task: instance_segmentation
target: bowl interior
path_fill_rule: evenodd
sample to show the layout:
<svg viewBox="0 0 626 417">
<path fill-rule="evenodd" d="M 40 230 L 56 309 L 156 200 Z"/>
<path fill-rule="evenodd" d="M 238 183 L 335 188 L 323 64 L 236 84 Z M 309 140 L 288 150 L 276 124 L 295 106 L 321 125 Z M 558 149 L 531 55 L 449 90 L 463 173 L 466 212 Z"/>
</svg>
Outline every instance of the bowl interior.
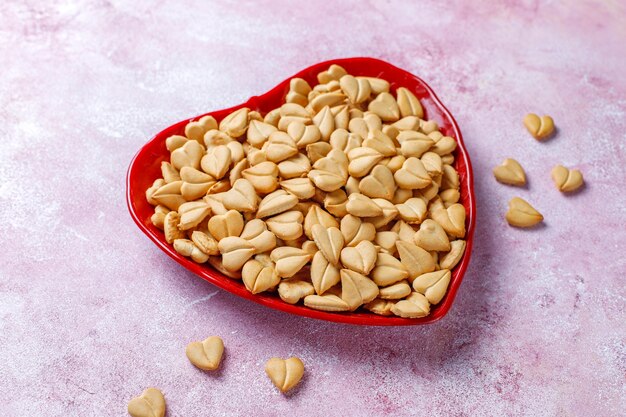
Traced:
<svg viewBox="0 0 626 417">
<path fill-rule="evenodd" d="M 392 93 L 399 87 L 406 87 L 420 99 L 427 119 L 436 119 L 442 133 L 454 137 L 458 142 L 454 165 L 460 176 L 460 203 L 465 206 L 467 213 L 466 251 L 462 259 L 452 272 L 452 277 L 447 294 L 440 303 L 432 308 L 429 316 L 417 319 L 379 316 L 362 309 L 349 313 L 331 313 L 314 310 L 302 305 L 291 305 L 282 301 L 275 293 L 254 295 L 249 293 L 241 281 L 230 279 L 207 264 L 200 265 L 180 255 L 165 241 L 163 232 L 155 227 L 150 220 L 154 208 L 146 201 L 145 192 L 161 174 L 160 165 L 162 161 L 169 160 L 169 153 L 165 146 L 166 137 L 176 134 L 184 135 L 184 127 L 190 121 L 198 119 L 205 114 L 177 123 L 160 132 L 141 148 L 130 164 L 127 177 L 127 203 L 132 217 L 140 229 L 162 250 L 186 268 L 215 285 L 235 294 L 271 308 L 303 316 L 337 322 L 364 325 L 411 325 L 431 323 L 441 318 L 449 311 L 469 263 L 472 248 L 475 219 L 475 205 L 471 164 L 459 129 L 453 117 L 441 103 L 429 86 L 419 78 L 386 62 L 370 58 L 347 58 L 318 63 L 290 77 L 265 94 L 253 97 L 247 102 L 227 109 L 206 113 L 212 115 L 219 121 L 232 111 L 242 107 L 248 107 L 264 114 L 280 106 L 289 89 L 289 80 L 294 77 L 303 78 L 312 85 L 317 83 L 317 74 L 333 64 L 342 65 L 351 75 L 380 77 L 390 82 Z"/>
</svg>

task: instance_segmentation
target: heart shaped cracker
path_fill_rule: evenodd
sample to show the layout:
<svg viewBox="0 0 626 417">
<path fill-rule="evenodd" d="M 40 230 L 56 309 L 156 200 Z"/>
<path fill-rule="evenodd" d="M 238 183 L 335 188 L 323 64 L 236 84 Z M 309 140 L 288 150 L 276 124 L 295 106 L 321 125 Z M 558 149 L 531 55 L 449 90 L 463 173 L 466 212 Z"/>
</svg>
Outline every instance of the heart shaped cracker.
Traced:
<svg viewBox="0 0 626 417">
<path fill-rule="evenodd" d="M 184 256 L 189 257 L 196 263 L 204 263 L 208 261 L 209 255 L 202 251 L 192 240 L 183 238 L 174 240 L 173 245 L 174 249 L 180 254 Z"/>
<path fill-rule="evenodd" d="M 276 125 L 280 131 L 285 132 L 288 130 L 290 124 L 299 122 L 308 126 L 311 122 L 311 114 L 303 107 L 297 104 L 293 103 L 287 103 L 282 105 L 279 111 L 280 116 L 278 120 Z M 265 121 L 269 123 L 268 118 L 271 112 L 267 116 Z"/>
<path fill-rule="evenodd" d="M 349 174 L 348 169 L 349 161 L 347 155 L 342 151 L 338 149 L 331 149 L 326 156 L 318 160 L 314 163 L 313 168 L 321 170 L 326 171 L 332 172 L 342 177 L 346 181 Z"/>
<path fill-rule="evenodd" d="M 436 198 L 431 203 L 429 209 L 431 218 L 441 225 L 448 234 L 455 237 L 462 238 L 465 236 L 465 224 L 466 214 L 465 209 L 461 204 L 455 203 L 446 208 L 440 199 Z"/>
<path fill-rule="evenodd" d="M 348 201 L 346 207 L 347 210 L 351 215 L 359 217 L 374 217 L 383 215 L 383 212 L 380 206 L 376 204 L 373 200 L 366 196 L 362 194 L 358 193 L 353 193 L 348 196 Z"/>
<path fill-rule="evenodd" d="M 336 295 L 332 294 L 326 294 L 324 295 L 310 295 L 304 298 L 304 305 L 310 308 L 323 311 L 332 312 L 338 312 L 349 311 L 350 307 L 343 299 Z"/>
<path fill-rule="evenodd" d="M 217 336 L 211 336 L 200 342 L 192 342 L 187 345 L 186 350 L 186 354 L 190 362 L 199 369 L 206 370 L 217 370 L 220 364 L 224 350 L 224 345 L 222 339 Z"/>
<path fill-rule="evenodd" d="M 218 241 L 219 241 L 229 236 L 240 236 L 244 227 L 244 221 L 242 216 L 237 210 L 229 210 L 228 212 L 222 215 L 216 215 L 211 217 L 208 222 L 208 230 L 213 237 Z"/>
<path fill-rule="evenodd" d="M 333 91 L 320 94 L 314 97 L 310 102 L 307 108 L 311 109 L 314 113 L 319 113 L 325 108 L 333 108 L 345 102 L 346 96 L 340 91 Z"/>
<path fill-rule="evenodd" d="M 349 75 L 344 75 L 339 81 L 341 88 L 348 98 L 352 104 L 358 104 L 363 102 L 369 99 L 372 90 L 369 81 L 365 79 L 357 79 L 356 77 Z"/>
<path fill-rule="evenodd" d="M 195 227 L 209 215 L 211 211 L 210 207 L 203 199 L 198 201 L 186 202 L 179 207 L 178 211 L 180 215 L 180 221 L 178 225 L 179 229 L 184 230 L 188 230 Z"/>
<path fill-rule="evenodd" d="M 180 215 L 174 211 L 169 211 L 165 216 L 163 220 L 163 231 L 165 234 L 165 241 L 168 243 L 173 243 L 177 239 L 185 239 L 185 232 L 184 232 L 178 228 L 178 223 L 180 223 Z"/>
<path fill-rule="evenodd" d="M 454 168 L 447 164 L 442 166 L 442 170 L 440 186 L 440 190 L 455 189 L 459 189 L 460 180 L 458 174 Z"/>
<path fill-rule="evenodd" d="M 345 246 L 349 247 L 358 245 L 362 241 L 373 241 L 376 235 L 376 230 L 373 224 L 361 220 L 361 218 L 348 214 L 342 218 L 340 225 L 341 232 L 344 238 Z"/>
<path fill-rule="evenodd" d="M 551 173 L 554 183 L 557 189 L 562 192 L 572 192 L 578 189 L 582 186 L 584 182 L 582 174 L 579 170 L 573 169 L 571 170 L 561 165 L 556 165 L 553 169 Z"/>
<path fill-rule="evenodd" d="M 235 140 L 225 133 L 219 130 L 213 129 L 206 132 L 204 136 L 204 143 L 207 149 L 208 150 L 214 147 L 221 145 L 227 145 Z"/>
<path fill-rule="evenodd" d="M 167 243 L 173 243 L 176 239 L 180 239 L 185 238 L 185 233 L 178 228 L 178 224 L 180 223 L 180 215 L 175 211 L 170 211 L 165 215 L 164 220 L 163 227 L 165 238 Z"/>
<path fill-rule="evenodd" d="M 405 299 L 399 301 L 391 307 L 391 311 L 398 316 L 406 318 L 418 318 L 428 316 L 430 313 L 430 305 L 427 299 L 424 295 L 417 292 L 413 292 Z"/>
<path fill-rule="evenodd" d="M 296 279 L 282 280 L 278 286 L 278 293 L 281 299 L 286 302 L 290 304 L 294 304 L 298 303 L 301 299 L 309 295 L 313 295 L 315 291 L 313 285 L 306 281 Z"/>
<path fill-rule="evenodd" d="M 341 189 L 329 193 L 325 196 L 323 201 L 324 207 L 328 212 L 337 217 L 340 218 L 348 214 L 346 207 L 348 199 L 346 193 Z"/>
<path fill-rule="evenodd" d="M 451 153 L 456 149 L 457 145 L 456 140 L 449 136 L 442 136 L 438 137 L 437 135 L 432 134 L 428 137 L 436 137 L 435 144 L 431 147 L 430 151 L 434 152 L 438 154 L 442 157 Z M 437 133 L 441 136 L 441 132 L 434 132 Z"/>
<path fill-rule="evenodd" d="M 392 126 L 399 130 L 399 132 L 408 131 L 418 131 L 420 127 L 420 118 L 415 116 L 406 116 L 391 125 Z"/>
<path fill-rule="evenodd" d="M 311 163 L 307 157 L 307 156 L 301 153 L 299 153 L 292 157 L 280 162 L 278 165 L 279 174 L 283 180 L 295 179 L 299 178 L 306 177 L 308 172 L 311 170 Z M 326 145 L 329 145 L 324 142 L 320 142 Z"/>
<path fill-rule="evenodd" d="M 415 157 L 409 157 L 403 164 L 402 168 L 394 173 L 394 177 L 398 186 L 405 189 L 421 189 L 427 187 L 432 181 L 421 160 Z"/>
<path fill-rule="evenodd" d="M 159 204 L 163 205 L 172 210 L 178 210 L 179 207 L 186 202 L 185 198 L 181 194 L 182 181 L 176 181 L 171 183 L 162 185 L 162 186 L 152 193 L 151 198 Z"/>
<path fill-rule="evenodd" d="M 298 384 L 304 374 L 304 364 L 299 358 L 293 357 L 288 359 L 272 358 L 266 363 L 265 369 L 266 373 L 274 385 L 283 393 L 287 392 Z"/>
<path fill-rule="evenodd" d="M 303 226 L 304 216 L 300 211 L 294 210 L 290 210 L 270 218 L 266 221 L 268 229 L 272 232 L 280 239 L 287 241 L 292 241 L 298 239 L 303 233 Z"/>
<path fill-rule="evenodd" d="M 222 256 L 222 263 L 224 268 L 230 271 L 236 271 L 241 270 L 244 265 L 255 253 L 255 249 L 249 241 L 235 236 L 228 236 L 218 241 L 218 248 Z"/>
<path fill-rule="evenodd" d="M 393 226 L 390 230 L 398 234 L 398 239 L 406 242 L 413 243 L 414 233 L 415 235 L 415 230 L 409 224 L 402 220 L 398 220 Z"/>
<path fill-rule="evenodd" d="M 325 84 L 330 82 L 334 80 L 338 81 L 342 77 L 347 74 L 346 70 L 342 67 L 338 65 L 333 64 L 325 71 L 319 72 L 317 75 L 317 79 L 320 84 Z"/>
<path fill-rule="evenodd" d="M 351 150 L 361 146 L 363 139 L 358 135 L 347 131 L 343 129 L 337 129 L 331 134 L 330 141 L 331 148 L 340 150 L 346 154 Z"/>
<path fill-rule="evenodd" d="M 172 166 L 179 171 L 182 167 L 187 166 L 197 169 L 200 167 L 200 162 L 204 155 L 205 151 L 204 147 L 196 141 L 188 141 L 182 146 L 173 151 L 170 158 Z"/>
<path fill-rule="evenodd" d="M 349 163 L 348 169 L 349 173 L 352 177 L 359 178 L 367 175 L 376 164 L 384 158 L 384 155 L 374 149 L 366 147 L 359 147 L 349 151 L 348 155 Z"/>
<path fill-rule="evenodd" d="M 338 265 L 341 251 L 344 245 L 344 240 L 340 230 L 336 227 L 329 227 L 327 228 L 320 224 L 312 225 L 312 237 L 319 249 L 327 260 L 334 265 Z"/>
<path fill-rule="evenodd" d="M 443 168 L 443 164 L 441 156 L 434 152 L 427 152 L 422 155 L 420 159 L 429 175 L 433 178 L 442 174 Z"/>
<path fill-rule="evenodd" d="M 222 202 L 226 209 L 244 212 L 252 212 L 257 210 L 258 204 L 258 198 L 255 190 L 252 184 L 247 179 L 241 178 L 236 180 L 231 189 L 224 193 L 222 198 Z"/>
<path fill-rule="evenodd" d="M 198 230 L 194 230 L 191 235 L 191 239 L 198 249 L 204 253 L 208 255 L 219 255 L 218 242 L 213 237 L 208 234 Z"/>
<path fill-rule="evenodd" d="M 308 104 L 308 95 L 311 91 L 311 88 L 308 82 L 301 78 L 292 78 L 290 81 L 290 90 L 285 98 L 286 102 L 291 103 L 295 103 L 304 106 Z"/>
<path fill-rule="evenodd" d="M 163 161 L 161 163 L 161 172 L 162 176 L 166 183 L 168 183 L 181 180 L 179 171 L 172 166 L 169 162 Z"/>
<path fill-rule="evenodd" d="M 162 417 L 165 415 L 166 405 L 163 394 L 157 388 L 148 388 L 138 397 L 133 398 L 128 405 L 128 413 L 133 417 Z"/>
<path fill-rule="evenodd" d="M 389 316 L 393 315 L 391 309 L 396 302 L 388 300 L 377 298 L 363 306 L 364 308 L 376 314 L 384 316 Z"/>
<path fill-rule="evenodd" d="M 278 178 L 279 170 L 277 165 L 273 162 L 269 161 L 265 161 L 243 170 L 241 173 L 242 177 L 249 181 L 257 192 L 264 194 L 272 192 L 278 187 Z"/>
<path fill-rule="evenodd" d="M 349 115 L 350 107 L 346 104 L 340 104 L 330 109 L 334 117 L 335 121 L 335 130 L 342 129 L 344 130 L 348 128 L 349 120 L 350 116 Z M 332 136 L 333 131 L 330 135 Z"/>
<path fill-rule="evenodd" d="M 256 218 L 261 218 L 275 215 L 291 209 L 298 203 L 298 198 L 294 195 L 282 189 L 279 189 L 269 194 L 263 198 L 258 207 L 256 214 Z"/>
<path fill-rule="evenodd" d="M 296 146 L 300 149 L 304 148 L 308 145 L 316 142 L 321 139 L 321 133 L 319 129 L 316 125 L 306 125 L 299 121 L 289 124 L 287 132 L 294 140 L 296 144 Z"/>
<path fill-rule="evenodd" d="M 365 220 L 373 224 L 376 229 L 379 229 L 385 226 L 397 217 L 399 212 L 396 206 L 391 202 L 387 200 L 379 198 L 375 198 L 371 200 L 381 209 L 382 213 L 381 215 L 368 218 Z"/>
<path fill-rule="evenodd" d="M 402 155 L 397 155 L 392 157 L 381 160 L 380 165 L 383 165 L 387 167 L 392 173 L 392 174 L 396 172 L 400 169 L 402 168 L 402 166 L 406 160 L 406 159 L 407 158 Z"/>
<path fill-rule="evenodd" d="M 313 197 L 315 193 L 315 188 L 309 178 L 291 178 L 293 179 L 284 180 L 280 182 L 279 186 L 286 191 L 294 195 L 301 200 L 305 200 Z"/>
<path fill-rule="evenodd" d="M 346 247 L 342 249 L 340 259 L 343 266 L 353 271 L 355 271 L 364 275 L 368 275 L 376 263 L 377 255 L 377 251 L 372 242 L 370 241 L 362 241 L 354 247 Z"/>
<path fill-rule="evenodd" d="M 523 122 L 526 128 L 530 134 L 538 140 L 542 140 L 551 136 L 554 131 L 554 123 L 553 119 L 549 116 L 545 115 L 540 117 L 535 114 L 531 113 L 524 116 Z"/>
<path fill-rule="evenodd" d="M 391 200 L 394 195 L 396 187 L 394 177 L 392 172 L 387 166 L 377 165 L 371 170 L 370 174 L 361 179 L 358 187 L 361 193 L 372 198 L 381 198 Z"/>
<path fill-rule="evenodd" d="M 426 204 L 422 199 L 418 198 L 410 198 L 401 204 L 397 204 L 396 207 L 400 216 L 406 223 L 411 224 L 418 224 L 422 222 L 426 218 L 427 212 L 427 208 Z"/>
<path fill-rule="evenodd" d="M 404 87 L 401 87 L 396 90 L 397 98 L 397 102 L 400 112 L 401 117 L 403 118 L 411 116 L 415 116 L 419 118 L 423 118 L 424 114 L 423 109 L 419 101 L 411 91 Z"/>
<path fill-rule="evenodd" d="M 386 287 L 380 288 L 379 298 L 384 299 L 390 299 L 394 300 L 401 299 L 409 295 L 412 291 L 410 286 L 407 281 L 403 280 L 392 285 Z"/>
<path fill-rule="evenodd" d="M 420 229 L 414 234 L 414 243 L 420 247 L 428 251 L 450 251 L 450 242 L 444 229 L 436 221 L 427 218 L 420 226 Z"/>
<path fill-rule="evenodd" d="M 226 174 L 232 162 L 232 156 L 230 148 L 225 145 L 219 145 L 211 148 L 207 151 L 206 155 L 202 156 L 201 163 L 202 170 L 216 179 L 222 179 Z"/>
<path fill-rule="evenodd" d="M 375 99 L 370 102 L 368 106 L 368 110 L 374 113 L 380 117 L 382 121 L 389 122 L 394 122 L 400 119 L 400 110 L 397 103 L 395 98 L 388 92 L 384 92 L 379 94 Z"/>
<path fill-rule="evenodd" d="M 331 110 L 329 106 L 325 106 L 315 116 L 312 120 L 314 124 L 318 127 L 321 135 L 322 140 L 328 142 L 331 135 L 335 128 L 335 120 Z"/>
<path fill-rule="evenodd" d="M 400 144 L 401 154 L 407 158 L 412 157 L 420 158 L 421 156 L 435 145 L 435 141 L 423 133 L 410 130 L 406 130 L 400 132 L 396 139 Z"/>
<path fill-rule="evenodd" d="M 181 147 L 188 142 L 190 140 L 186 137 L 178 135 L 173 135 L 166 138 L 166 148 L 170 153 L 177 149 Z"/>
<path fill-rule="evenodd" d="M 362 146 L 374 149 L 380 153 L 384 156 L 396 156 L 397 153 L 396 148 L 392 140 L 380 130 L 378 128 L 374 128 L 369 130 L 367 137 L 363 142 Z"/>
<path fill-rule="evenodd" d="M 256 254 L 264 253 L 270 251 L 275 248 L 277 243 L 276 236 L 272 231 L 268 231 L 266 223 L 259 219 L 251 219 L 246 223 L 240 236 L 243 239 L 247 240 L 254 248 Z"/>
<path fill-rule="evenodd" d="M 461 259 L 463 255 L 465 250 L 466 244 L 465 240 L 455 240 L 450 243 L 450 251 L 440 256 L 439 259 L 439 264 L 441 269 L 447 269 L 452 270 L 458 263 Z"/>
<path fill-rule="evenodd" d="M 416 277 L 424 273 L 434 271 L 435 267 L 434 261 L 430 254 L 425 250 L 411 243 L 399 241 L 396 244 L 402 264 L 407 270 L 409 274 L 408 276 L 409 282 L 413 282 Z"/>
<path fill-rule="evenodd" d="M 314 255 L 312 260 L 310 274 L 312 283 L 317 294 L 321 295 L 340 281 L 340 273 L 338 267 L 328 261 L 321 251 L 317 251 Z"/>
<path fill-rule="evenodd" d="M 158 205 L 159 203 L 155 200 L 153 198 L 154 193 L 160 188 L 166 184 L 167 184 L 164 179 L 160 178 L 153 182 L 152 186 L 147 189 L 145 194 L 146 196 L 146 200 L 152 205 Z"/>
<path fill-rule="evenodd" d="M 261 148 L 268 139 L 271 134 L 277 131 L 276 127 L 270 124 L 264 122 L 252 120 L 249 125 L 247 132 L 247 140 L 251 145 L 256 147 Z"/>
<path fill-rule="evenodd" d="M 346 183 L 348 176 L 348 161 L 346 155 L 342 151 L 335 149 L 331 149 L 326 156 L 319 159 L 314 163 L 313 168 L 307 175 L 317 187 L 323 191 L 330 192 L 337 190 Z"/>
<path fill-rule="evenodd" d="M 274 287 L 279 284 L 280 278 L 276 270 L 274 262 L 268 261 L 263 255 L 247 261 L 243 266 L 241 273 L 244 284 L 251 293 L 256 294 L 267 290 Z"/>
<path fill-rule="evenodd" d="M 497 181 L 502 183 L 511 185 L 522 186 L 526 184 L 526 178 L 525 173 L 522 167 L 516 160 L 510 158 L 506 158 L 502 164 L 493 168 L 493 173 Z"/>
<path fill-rule="evenodd" d="M 306 108 L 300 105 L 293 103 L 284 103 L 280 108 L 280 114 L 281 118 L 288 117 L 292 117 L 304 119 L 304 124 L 306 125 L 310 124 L 310 118 L 311 114 L 307 110 Z"/>
<path fill-rule="evenodd" d="M 349 305 L 351 310 L 355 310 L 360 306 L 371 301 L 379 295 L 379 287 L 371 280 L 365 276 L 349 269 L 341 269 L 340 274 L 341 278 L 342 294 L 341 298 Z"/>
<path fill-rule="evenodd" d="M 268 140 L 263 147 L 265 151 L 268 160 L 273 162 L 278 163 L 295 155 L 298 153 L 297 145 L 291 136 L 284 132 L 278 131 L 271 134 L 270 135 Z"/>
<path fill-rule="evenodd" d="M 185 136 L 190 139 L 194 140 L 201 144 L 202 144 L 204 139 L 204 135 L 210 130 L 217 129 L 218 125 L 214 117 L 209 115 L 199 118 L 199 120 L 188 123 L 185 127 Z"/>
<path fill-rule="evenodd" d="M 371 271 L 370 276 L 375 283 L 380 286 L 388 286 L 408 278 L 409 273 L 403 263 L 394 256 L 387 253 L 379 252 L 376 261 L 375 266 Z M 405 260 L 407 257 L 405 254 Z"/>
<path fill-rule="evenodd" d="M 219 129 L 234 138 L 239 138 L 240 136 L 244 135 L 247 129 L 248 125 L 249 118 L 248 118 L 250 109 L 244 107 L 233 112 L 226 116 L 219 124 Z"/>
<path fill-rule="evenodd" d="M 180 191 L 183 197 L 188 201 L 192 201 L 204 196 L 207 192 L 217 181 L 211 176 L 201 171 L 191 167 L 186 167 L 181 168 L 180 175 L 182 182 Z"/>
<path fill-rule="evenodd" d="M 335 218 L 327 212 L 320 207 L 316 205 L 311 205 L 305 217 L 304 224 L 304 228 L 306 236 L 310 239 L 313 239 L 313 235 L 312 230 L 314 225 L 319 224 L 326 228 L 332 227 L 339 228 L 339 224 Z"/>
<path fill-rule="evenodd" d="M 359 117 L 355 117 L 349 121 L 348 125 L 348 129 L 350 133 L 358 137 L 362 141 L 368 138 L 369 128 L 366 122 L 362 113 Z"/>
<path fill-rule="evenodd" d="M 506 214 L 506 219 L 510 225 L 518 227 L 531 227 L 543 221 L 543 216 L 537 210 L 524 200 L 518 197 L 515 197 L 509 201 L 509 208 Z"/>
<path fill-rule="evenodd" d="M 424 295 L 428 299 L 429 303 L 435 305 L 439 303 L 445 295 L 452 275 L 448 269 L 441 270 L 423 274 L 417 277 L 413 282 L 413 286 L 414 290 Z"/>
<path fill-rule="evenodd" d="M 396 243 L 399 238 L 397 233 L 390 231 L 381 231 L 376 233 L 374 243 L 380 247 L 381 251 L 389 254 L 393 255 L 397 252 Z"/>
<path fill-rule="evenodd" d="M 312 258 L 310 253 L 299 248 L 286 246 L 282 246 L 274 249 L 271 253 L 270 257 L 276 264 L 276 273 L 282 278 L 288 278 L 293 276 L 305 266 Z"/>
</svg>

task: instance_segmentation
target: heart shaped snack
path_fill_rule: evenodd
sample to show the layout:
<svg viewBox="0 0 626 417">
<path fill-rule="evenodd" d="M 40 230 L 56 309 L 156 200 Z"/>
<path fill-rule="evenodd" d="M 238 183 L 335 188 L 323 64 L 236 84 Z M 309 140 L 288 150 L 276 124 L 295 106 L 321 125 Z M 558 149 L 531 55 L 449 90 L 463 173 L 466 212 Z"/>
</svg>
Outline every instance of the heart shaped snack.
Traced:
<svg viewBox="0 0 626 417">
<path fill-rule="evenodd" d="M 166 405 L 163 394 L 157 388 L 148 388 L 139 396 L 132 399 L 128 405 L 128 413 L 133 417 L 162 417 L 165 415 Z"/>
<path fill-rule="evenodd" d="M 506 184 L 520 186 L 524 186 L 526 183 L 526 178 L 525 173 L 522 167 L 516 160 L 510 158 L 506 158 L 502 164 L 493 168 L 493 173 L 497 181 Z"/>
<path fill-rule="evenodd" d="M 266 363 L 265 371 L 272 382 L 281 392 L 285 393 L 297 385 L 304 374 L 304 364 L 299 358 L 293 357 L 288 359 L 272 358 Z"/>
<path fill-rule="evenodd" d="M 190 362 L 197 367 L 204 370 L 215 370 L 219 367 L 224 350 L 224 345 L 222 339 L 217 336 L 211 336 L 200 342 L 192 342 L 187 345 L 186 350 L 186 354 Z"/>
<path fill-rule="evenodd" d="M 561 165 L 556 165 L 553 169 L 551 173 L 554 183 L 558 190 L 562 192 L 572 192 L 578 189 L 582 186 L 584 182 L 582 174 L 579 170 L 573 169 L 569 169 Z"/>
<path fill-rule="evenodd" d="M 517 227 L 531 227 L 543 221 L 543 216 L 532 206 L 524 200 L 518 197 L 515 197 L 509 201 L 509 208 L 506 214 L 506 219 L 510 225 Z"/>
</svg>

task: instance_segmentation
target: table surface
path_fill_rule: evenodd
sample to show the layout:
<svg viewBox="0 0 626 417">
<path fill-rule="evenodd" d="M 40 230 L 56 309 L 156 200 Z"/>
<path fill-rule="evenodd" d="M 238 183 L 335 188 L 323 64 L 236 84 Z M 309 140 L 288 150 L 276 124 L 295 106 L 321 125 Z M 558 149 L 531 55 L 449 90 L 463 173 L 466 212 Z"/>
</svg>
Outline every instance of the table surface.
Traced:
<svg viewBox="0 0 626 417">
<path fill-rule="evenodd" d="M 124 416 L 127 401 L 148 386 L 159 387 L 166 396 L 169 416 L 276 415 L 386 416 L 423 415 L 470 416 L 490 415 L 619 416 L 626 407 L 625 223 L 626 137 L 626 7 L 619 1 L 537 2 L 423 2 L 410 7 L 399 1 L 307 2 L 299 6 L 273 1 L 162 2 L 134 1 L 27 1 L 0 2 L 0 231 L 4 249 L 0 264 L 0 409 L 5 416 Z M 450 314 L 434 325 L 402 328 L 351 327 L 287 315 L 235 297 L 192 275 L 161 252 L 136 228 L 127 211 L 124 194 L 126 169 L 134 153 L 157 131 L 187 117 L 237 104 L 314 62 L 346 56 L 371 56 L 384 59 L 425 79 L 454 114 L 464 134 L 475 170 L 478 217 L 472 262 Z M 300 387 L 285 397 L 276 391 L 262 370 L 268 357 L 302 357 L 307 373 Z M 216 373 L 199 372 L 184 357 L 186 343 L 214 334 L 222 336 L 227 349 L 222 369 Z M 545 214 L 545 224 L 533 230 L 511 229 L 503 219 L 508 200 L 519 194 Z M 555 190 L 549 172 L 557 162 L 583 170 L 587 187 L 575 195 L 565 196 Z M 518 159 L 528 172 L 529 186 L 523 189 L 499 185 L 490 170 L 508 156 Z M 528 111 L 554 116 L 559 134 L 543 144 L 527 135 L 520 121 Z"/>
</svg>

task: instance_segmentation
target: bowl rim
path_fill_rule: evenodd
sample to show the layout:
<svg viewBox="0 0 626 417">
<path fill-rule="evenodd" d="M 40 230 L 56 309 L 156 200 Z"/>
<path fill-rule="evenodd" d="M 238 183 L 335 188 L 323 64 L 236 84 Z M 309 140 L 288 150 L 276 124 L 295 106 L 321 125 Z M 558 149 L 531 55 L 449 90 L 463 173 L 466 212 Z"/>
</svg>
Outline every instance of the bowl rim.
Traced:
<svg viewBox="0 0 626 417">
<path fill-rule="evenodd" d="M 339 323 L 376 326 L 398 326 L 428 324 L 438 321 L 449 312 L 470 262 L 476 221 L 476 206 L 471 161 L 463 140 L 462 134 L 455 119 L 430 86 L 418 76 L 380 59 L 365 57 L 353 57 L 328 60 L 314 64 L 285 79 L 263 94 L 250 97 L 246 102 L 224 109 L 212 111 L 175 123 L 156 134 L 139 149 L 130 162 L 126 177 L 126 203 L 132 218 L 141 231 L 163 251 L 184 267 L 212 284 L 233 294 L 273 309 L 305 317 Z M 248 291 L 241 281 L 230 278 L 215 269 L 209 264 L 198 264 L 179 254 L 166 242 L 164 238 L 149 228 L 139 216 L 133 203 L 134 190 L 133 185 L 134 174 L 138 167 L 138 160 L 154 142 L 166 138 L 169 131 L 178 131 L 190 121 L 196 120 L 206 115 L 226 114 L 243 107 L 257 108 L 256 102 L 285 88 L 293 77 L 301 77 L 314 71 L 323 71 L 333 64 L 350 66 L 360 64 L 365 65 L 375 63 L 414 79 L 427 91 L 429 97 L 442 114 L 447 118 L 454 132 L 457 143 L 457 157 L 461 153 L 466 170 L 465 175 L 462 181 L 467 190 L 468 211 L 466 217 L 466 247 L 464 255 L 453 271 L 453 278 L 444 299 L 436 308 L 436 313 L 422 318 L 405 318 L 394 316 L 383 316 L 370 313 L 341 312 L 337 313 L 315 310 L 299 304 L 292 305 L 283 301 L 275 295 L 253 294 Z"/>
</svg>

